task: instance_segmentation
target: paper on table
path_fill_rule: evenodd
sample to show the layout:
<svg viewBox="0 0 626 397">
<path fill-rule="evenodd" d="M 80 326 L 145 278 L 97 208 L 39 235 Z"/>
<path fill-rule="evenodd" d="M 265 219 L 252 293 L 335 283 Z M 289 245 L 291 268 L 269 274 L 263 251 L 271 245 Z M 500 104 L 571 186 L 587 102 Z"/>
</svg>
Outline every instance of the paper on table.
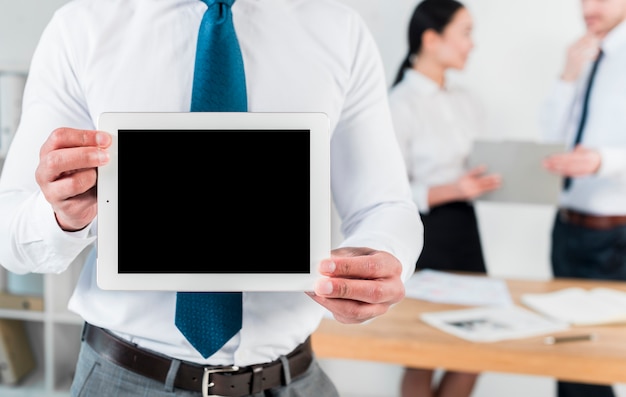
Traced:
<svg viewBox="0 0 626 397">
<path fill-rule="evenodd" d="M 615 289 L 605 288 L 595 288 L 588 290 L 576 287 L 571 287 L 548 293 L 522 294 L 521 301 L 528 307 L 547 316 L 576 325 L 592 325 L 603 324 L 626 323 L 626 292 Z"/>
<path fill-rule="evenodd" d="M 482 276 L 460 275 L 428 269 L 417 271 L 405 284 L 406 296 L 411 298 L 425 300 L 440 303 L 456 304 L 472 306 L 499 306 L 503 307 L 512 306 L 513 302 L 506 283 L 504 280 Z"/>
<path fill-rule="evenodd" d="M 428 324 L 441 330 L 461 338 L 475 342 L 494 342 L 502 340 L 523 338 L 566 330 L 570 327 L 567 323 L 552 320 L 526 309 L 516 306 L 509 307 L 481 307 L 466 309 L 423 313 L 420 318 Z"/>
</svg>

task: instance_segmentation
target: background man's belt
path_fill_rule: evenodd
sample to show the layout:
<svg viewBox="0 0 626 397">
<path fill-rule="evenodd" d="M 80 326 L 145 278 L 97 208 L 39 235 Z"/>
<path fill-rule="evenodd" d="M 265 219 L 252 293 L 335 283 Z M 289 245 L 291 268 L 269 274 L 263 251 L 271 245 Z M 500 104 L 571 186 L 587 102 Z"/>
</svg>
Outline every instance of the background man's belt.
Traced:
<svg viewBox="0 0 626 397">
<path fill-rule="evenodd" d="M 602 230 L 626 225 L 626 216 L 622 215 L 616 216 L 603 216 L 591 215 L 568 209 L 560 209 L 559 214 L 560 218 L 563 222 L 588 228 Z"/>
<path fill-rule="evenodd" d="M 267 363 L 245 367 L 240 367 L 236 370 L 232 370 L 230 366 L 207 367 L 183 361 L 178 369 L 174 384 L 177 388 L 195 391 L 202 391 L 203 380 L 209 383 L 209 390 L 204 390 L 205 394 L 232 397 L 240 397 L 261 392 L 268 389 L 288 384 L 291 379 L 285 379 L 285 373 L 283 365 L 289 365 L 290 378 L 294 378 L 304 373 L 311 364 L 313 357 L 310 338 L 282 359 Z M 114 335 L 106 330 L 85 323 L 83 339 L 99 354 L 130 371 L 164 383 L 172 362 L 170 358 L 140 348 Z"/>
</svg>

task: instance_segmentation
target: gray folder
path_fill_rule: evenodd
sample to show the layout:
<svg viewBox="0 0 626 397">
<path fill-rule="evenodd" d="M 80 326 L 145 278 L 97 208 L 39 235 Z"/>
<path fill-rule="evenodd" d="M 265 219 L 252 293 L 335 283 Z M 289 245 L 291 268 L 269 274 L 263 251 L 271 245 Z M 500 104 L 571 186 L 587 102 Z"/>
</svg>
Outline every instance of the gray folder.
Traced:
<svg viewBox="0 0 626 397">
<path fill-rule="evenodd" d="M 562 188 L 563 178 L 557 175 L 550 173 L 543 168 L 541 163 L 544 158 L 552 154 L 565 152 L 566 148 L 565 144 L 543 143 L 531 141 L 511 140 L 494 141 L 484 140 L 476 140 L 469 158 L 469 166 L 486 165 L 488 173 L 499 173 L 502 177 L 502 184 L 499 189 L 485 194 L 475 199 L 481 201 L 506 202 L 528 204 L 535 204 L 556 205 Z"/>
</svg>

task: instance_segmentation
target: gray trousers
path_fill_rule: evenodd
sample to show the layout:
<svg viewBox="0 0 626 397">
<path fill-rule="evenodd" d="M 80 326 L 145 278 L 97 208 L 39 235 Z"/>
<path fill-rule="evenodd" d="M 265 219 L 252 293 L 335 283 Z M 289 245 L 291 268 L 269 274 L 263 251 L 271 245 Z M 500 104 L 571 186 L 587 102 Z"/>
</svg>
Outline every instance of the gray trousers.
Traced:
<svg viewBox="0 0 626 397">
<path fill-rule="evenodd" d="M 71 396 L 76 397 L 183 397 L 198 397 L 202 395 L 200 389 L 196 392 L 178 389 L 173 387 L 175 372 L 171 370 L 171 376 L 163 383 L 150 379 L 127 370 L 102 357 L 87 344 L 82 342 L 75 374 L 71 389 Z M 289 385 L 269 390 L 249 396 L 250 397 L 339 397 L 339 393 L 330 378 L 324 373 L 316 359 L 314 359 L 309 369 L 302 375 L 292 381 Z"/>
</svg>

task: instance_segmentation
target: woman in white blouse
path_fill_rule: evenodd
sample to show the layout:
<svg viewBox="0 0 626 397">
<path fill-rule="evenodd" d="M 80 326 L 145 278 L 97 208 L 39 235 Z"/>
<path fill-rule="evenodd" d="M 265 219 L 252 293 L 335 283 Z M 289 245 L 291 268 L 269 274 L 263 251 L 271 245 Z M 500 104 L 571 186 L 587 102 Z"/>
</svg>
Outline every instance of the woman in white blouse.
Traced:
<svg viewBox="0 0 626 397">
<path fill-rule="evenodd" d="M 409 52 L 399 71 L 390 93 L 390 104 L 397 137 L 402 150 L 413 192 L 424 226 L 424 248 L 417 262 L 417 269 L 453 270 L 485 273 L 486 269 L 475 211 L 471 200 L 500 186 L 500 176 L 486 173 L 485 167 L 468 169 L 467 160 L 474 138 L 483 129 L 481 109 L 476 100 L 467 91 L 446 85 L 446 73 L 448 69 L 462 70 L 473 47 L 471 15 L 464 5 L 455 0 L 422 0 L 414 11 L 408 30 Z M 403 397 L 416 396 L 457 397 L 470 396 L 478 374 L 444 371 L 438 385 L 432 386 L 433 370 L 406 368 L 401 386 Z"/>
</svg>

